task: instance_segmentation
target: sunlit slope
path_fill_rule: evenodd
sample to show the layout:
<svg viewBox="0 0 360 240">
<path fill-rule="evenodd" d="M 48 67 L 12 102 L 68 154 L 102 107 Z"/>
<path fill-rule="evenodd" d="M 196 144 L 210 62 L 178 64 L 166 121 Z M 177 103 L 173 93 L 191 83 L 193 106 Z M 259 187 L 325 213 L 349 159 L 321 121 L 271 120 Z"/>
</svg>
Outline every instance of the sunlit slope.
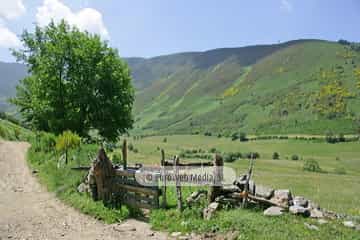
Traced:
<svg viewBox="0 0 360 240">
<path fill-rule="evenodd" d="M 228 48 L 226 53 L 208 54 L 203 52 L 201 60 L 198 64 L 192 54 L 182 55 L 182 60 L 171 67 L 171 71 L 155 80 L 151 79 L 146 83 L 147 87 L 139 87 L 135 104 L 135 127 L 137 131 L 172 133 L 182 133 L 207 132 L 229 134 L 233 132 L 242 130 L 251 133 L 317 133 L 322 134 L 328 130 L 336 132 L 351 133 L 356 132 L 360 105 L 354 70 L 360 66 L 360 53 L 338 43 L 314 40 L 294 41 L 285 44 L 273 45 L 265 50 L 259 46 L 250 47 L 244 56 L 234 49 L 232 55 Z M 349 93 L 341 98 L 343 110 L 332 116 L 321 113 L 319 103 L 324 104 L 324 98 L 319 99 L 320 89 L 330 85 L 335 81 L 340 83 L 341 89 Z M 256 51 L 257 55 L 247 62 L 242 58 L 251 56 L 250 51 Z M 332 106 L 331 98 L 336 96 L 331 95 L 325 104 Z M 206 57 L 210 59 L 220 55 L 216 60 L 209 60 L 205 61 Z M 163 67 L 167 68 L 165 60 Z"/>
</svg>

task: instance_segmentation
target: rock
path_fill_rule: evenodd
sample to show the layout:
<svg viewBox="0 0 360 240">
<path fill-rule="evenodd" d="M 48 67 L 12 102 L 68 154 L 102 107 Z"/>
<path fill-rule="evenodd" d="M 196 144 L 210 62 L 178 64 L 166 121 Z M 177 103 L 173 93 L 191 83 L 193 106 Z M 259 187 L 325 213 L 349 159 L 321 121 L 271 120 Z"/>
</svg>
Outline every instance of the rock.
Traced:
<svg viewBox="0 0 360 240">
<path fill-rule="evenodd" d="M 286 189 L 282 189 L 284 190 L 275 190 L 274 192 L 274 196 L 269 200 L 275 204 L 279 205 L 285 208 L 289 207 L 289 203 L 291 202 L 292 198 L 292 196 L 290 190 Z"/>
<path fill-rule="evenodd" d="M 186 235 L 184 236 L 179 236 L 178 239 L 181 240 L 186 240 L 190 239 L 188 235 L 187 237 Z"/>
<path fill-rule="evenodd" d="M 113 227 L 114 230 L 120 232 L 125 232 L 136 231 L 136 228 L 133 226 L 129 224 L 125 223 L 121 224 L 118 224 Z"/>
<path fill-rule="evenodd" d="M 308 203 L 308 200 L 301 196 L 295 196 L 293 199 L 293 205 L 296 206 L 307 207 Z"/>
<path fill-rule="evenodd" d="M 84 183 L 82 183 L 77 187 L 77 191 L 81 193 L 87 192 L 88 190 L 88 185 Z"/>
<path fill-rule="evenodd" d="M 237 240 L 240 234 L 240 232 L 238 231 L 230 231 L 226 233 L 224 237 L 224 239 L 229 240 Z"/>
<path fill-rule="evenodd" d="M 204 219 L 208 220 L 211 219 L 211 218 L 215 212 L 219 209 L 220 205 L 218 202 L 213 202 L 209 204 L 208 207 L 203 210 L 203 215 Z"/>
<path fill-rule="evenodd" d="M 301 215 L 306 217 L 310 216 L 310 210 L 301 206 L 297 206 L 293 205 L 295 206 L 290 206 L 289 211 L 291 213 L 297 215 Z"/>
<path fill-rule="evenodd" d="M 171 237 L 175 237 L 176 238 L 180 236 L 181 236 L 182 233 L 180 232 L 173 232 L 172 234 L 171 232 Z"/>
<path fill-rule="evenodd" d="M 308 206 L 307 207 L 311 209 L 320 209 L 320 208 L 319 204 L 316 203 L 310 200 L 308 200 Z"/>
<path fill-rule="evenodd" d="M 344 220 L 343 225 L 350 228 L 355 228 L 356 226 L 354 222 L 352 221 L 345 221 Z"/>
<path fill-rule="evenodd" d="M 316 226 L 308 223 L 304 223 L 304 224 L 307 228 L 311 230 L 314 230 L 318 231 L 320 229 Z"/>
<path fill-rule="evenodd" d="M 152 237 L 155 236 L 155 232 L 149 232 L 151 233 L 147 234 L 148 237 Z"/>
<path fill-rule="evenodd" d="M 279 216 L 283 214 L 283 210 L 285 209 L 278 207 L 273 206 L 268 208 L 262 213 L 266 216 Z"/>
<path fill-rule="evenodd" d="M 264 186 L 260 185 L 257 185 L 255 191 L 255 195 L 259 197 L 266 198 L 264 199 L 269 199 L 273 196 L 274 192 L 274 189 Z"/>
<path fill-rule="evenodd" d="M 310 217 L 313 218 L 324 218 L 324 215 L 322 211 L 318 209 L 310 209 Z"/>
<path fill-rule="evenodd" d="M 317 222 L 321 225 L 328 223 L 329 222 L 323 219 L 318 219 L 318 221 Z"/>
<path fill-rule="evenodd" d="M 200 199 L 205 199 L 206 197 L 207 191 L 196 191 L 192 193 L 186 200 L 186 201 L 189 205 L 200 202 L 202 200 Z"/>
</svg>

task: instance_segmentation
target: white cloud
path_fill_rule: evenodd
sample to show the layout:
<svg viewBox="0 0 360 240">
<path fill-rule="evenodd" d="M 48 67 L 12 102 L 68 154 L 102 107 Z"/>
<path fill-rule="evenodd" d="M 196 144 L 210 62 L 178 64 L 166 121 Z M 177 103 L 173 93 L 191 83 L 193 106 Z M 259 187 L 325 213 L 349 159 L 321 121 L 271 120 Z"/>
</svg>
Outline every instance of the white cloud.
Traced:
<svg viewBox="0 0 360 240">
<path fill-rule="evenodd" d="M 47 25 L 52 19 L 56 22 L 60 22 L 64 18 L 69 24 L 77 26 L 81 30 L 86 30 L 92 33 L 96 33 L 100 35 L 103 39 L 109 39 L 109 34 L 103 22 L 102 15 L 100 12 L 92 8 L 84 8 L 77 12 L 73 12 L 70 8 L 58 0 L 44 0 L 43 5 L 37 8 L 36 19 L 37 23 L 41 26 Z"/>
<path fill-rule="evenodd" d="M 292 4 L 288 1 L 290 0 L 281 0 L 281 3 L 280 8 L 285 11 L 288 12 L 292 12 L 293 8 Z"/>
<path fill-rule="evenodd" d="M 16 18 L 25 13 L 26 10 L 24 4 L 23 6 L 22 0 L 0 0 L 0 18 L 8 19 L 12 19 Z"/>
<path fill-rule="evenodd" d="M 7 28 L 0 22 L 0 47 L 7 48 L 12 48 L 19 47 L 21 44 L 20 40 L 18 38 L 15 33 L 12 32 Z"/>
</svg>

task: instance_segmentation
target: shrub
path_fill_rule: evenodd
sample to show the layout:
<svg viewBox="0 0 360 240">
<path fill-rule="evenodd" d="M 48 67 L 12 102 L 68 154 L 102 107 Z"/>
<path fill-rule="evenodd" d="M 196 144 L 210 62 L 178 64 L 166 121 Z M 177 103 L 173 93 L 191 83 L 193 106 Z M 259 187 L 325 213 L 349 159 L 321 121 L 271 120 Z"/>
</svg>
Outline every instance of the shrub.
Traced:
<svg viewBox="0 0 360 240">
<path fill-rule="evenodd" d="M 257 152 L 248 152 L 249 153 L 245 153 L 243 156 L 244 158 L 248 158 L 249 159 L 254 158 L 255 159 L 260 158 L 260 154 Z"/>
<path fill-rule="evenodd" d="M 231 136 L 231 140 L 234 141 L 238 139 L 239 137 L 238 133 L 233 133 Z"/>
<path fill-rule="evenodd" d="M 304 171 L 315 172 L 322 172 L 322 171 L 317 161 L 313 159 L 309 159 L 305 161 L 303 168 Z"/>
<path fill-rule="evenodd" d="M 133 151 L 134 153 L 138 153 L 139 152 L 137 148 L 134 148 Z"/>
<path fill-rule="evenodd" d="M 345 142 L 346 140 L 344 134 L 340 133 L 338 137 L 338 142 Z"/>
<path fill-rule="evenodd" d="M 291 157 L 291 160 L 296 160 L 294 161 L 299 160 L 299 156 L 295 154 L 294 153 Z"/>
<path fill-rule="evenodd" d="M 53 151 L 56 145 L 56 136 L 50 133 L 42 132 L 39 133 L 39 131 L 36 135 L 35 140 L 36 141 L 31 144 L 33 145 L 36 152 L 41 152 L 39 151 L 48 152 Z"/>
<path fill-rule="evenodd" d="M 132 143 L 129 143 L 128 145 L 128 149 L 129 151 L 133 151 L 134 149 L 134 147 Z"/>
<path fill-rule="evenodd" d="M 328 143 L 334 143 L 338 142 L 338 140 L 336 136 L 331 132 L 327 132 L 325 137 L 325 141 Z"/>
<path fill-rule="evenodd" d="M 344 175 L 347 173 L 345 168 L 343 167 L 338 167 L 334 169 L 334 172 L 335 174 Z"/>
<path fill-rule="evenodd" d="M 217 151 L 217 149 L 213 147 L 213 148 L 210 149 L 210 153 L 216 153 Z"/>
<path fill-rule="evenodd" d="M 212 136 L 212 133 L 208 131 L 207 131 L 203 134 L 206 136 Z"/>
<path fill-rule="evenodd" d="M 233 162 L 238 159 L 234 157 L 235 156 L 230 153 L 228 153 L 224 155 L 224 161 L 230 163 L 231 162 Z"/>
<path fill-rule="evenodd" d="M 223 135 L 219 133 L 217 136 L 219 138 L 223 137 L 221 136 Z"/>
<path fill-rule="evenodd" d="M 121 164 L 122 162 L 122 157 L 121 153 L 117 152 L 114 152 L 112 156 L 112 162 L 115 164 Z"/>
<path fill-rule="evenodd" d="M 0 137 L 6 139 L 8 138 L 8 132 L 5 127 L 4 128 L 1 124 L 0 126 Z"/>
<path fill-rule="evenodd" d="M 80 146 L 81 139 L 80 138 L 77 134 L 73 133 L 70 131 L 65 131 L 59 136 L 58 137 L 56 143 L 56 149 L 64 154 L 65 154 L 65 162 L 67 165 L 68 161 L 68 153 L 70 150 Z"/>
<path fill-rule="evenodd" d="M 239 136 L 239 140 L 242 141 L 247 141 L 248 140 L 246 134 L 247 133 L 241 132 L 240 132 Z"/>
<path fill-rule="evenodd" d="M 272 159 L 277 160 L 281 157 L 280 156 L 279 153 L 275 152 L 274 152 L 272 156 Z"/>
<path fill-rule="evenodd" d="M 163 140 L 164 144 L 165 143 L 167 142 L 167 138 L 165 137 Z"/>
</svg>

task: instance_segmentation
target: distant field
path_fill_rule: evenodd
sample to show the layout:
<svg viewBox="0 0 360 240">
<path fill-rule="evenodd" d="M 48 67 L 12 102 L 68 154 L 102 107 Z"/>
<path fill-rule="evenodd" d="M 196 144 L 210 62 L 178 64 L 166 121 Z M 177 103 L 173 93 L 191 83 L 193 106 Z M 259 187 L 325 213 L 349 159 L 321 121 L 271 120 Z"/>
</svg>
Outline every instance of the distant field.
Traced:
<svg viewBox="0 0 360 240">
<path fill-rule="evenodd" d="M 260 152 L 260 159 L 256 160 L 255 164 L 254 177 L 256 182 L 276 188 L 289 188 L 297 195 L 303 195 L 317 202 L 324 208 L 353 215 L 360 215 L 360 168 L 360 142 L 355 142 L 331 144 L 323 142 L 314 142 L 310 141 L 289 139 L 290 140 L 263 140 L 244 142 L 232 141 L 228 138 L 207 137 L 198 135 L 175 135 L 171 136 L 161 136 L 149 137 L 138 140 L 127 139 L 139 152 L 129 151 L 129 162 L 132 164 L 137 162 L 141 162 L 147 164 L 159 164 L 160 160 L 160 153 L 159 149 L 163 148 L 168 158 L 176 154 L 185 149 L 199 149 L 208 150 L 215 148 L 222 152 Z M 322 169 L 328 173 L 316 173 L 306 172 L 302 170 L 305 159 L 313 159 L 317 161 Z M 241 159 L 227 165 L 234 167 L 238 174 L 246 171 L 248 166 L 248 160 Z M 280 160 L 272 160 L 272 154 L 277 151 L 280 155 Z M 340 168 L 345 169 L 346 174 L 336 174 L 334 170 Z M 300 159 L 296 161 L 290 159 L 293 154 L 298 155 Z"/>
</svg>

